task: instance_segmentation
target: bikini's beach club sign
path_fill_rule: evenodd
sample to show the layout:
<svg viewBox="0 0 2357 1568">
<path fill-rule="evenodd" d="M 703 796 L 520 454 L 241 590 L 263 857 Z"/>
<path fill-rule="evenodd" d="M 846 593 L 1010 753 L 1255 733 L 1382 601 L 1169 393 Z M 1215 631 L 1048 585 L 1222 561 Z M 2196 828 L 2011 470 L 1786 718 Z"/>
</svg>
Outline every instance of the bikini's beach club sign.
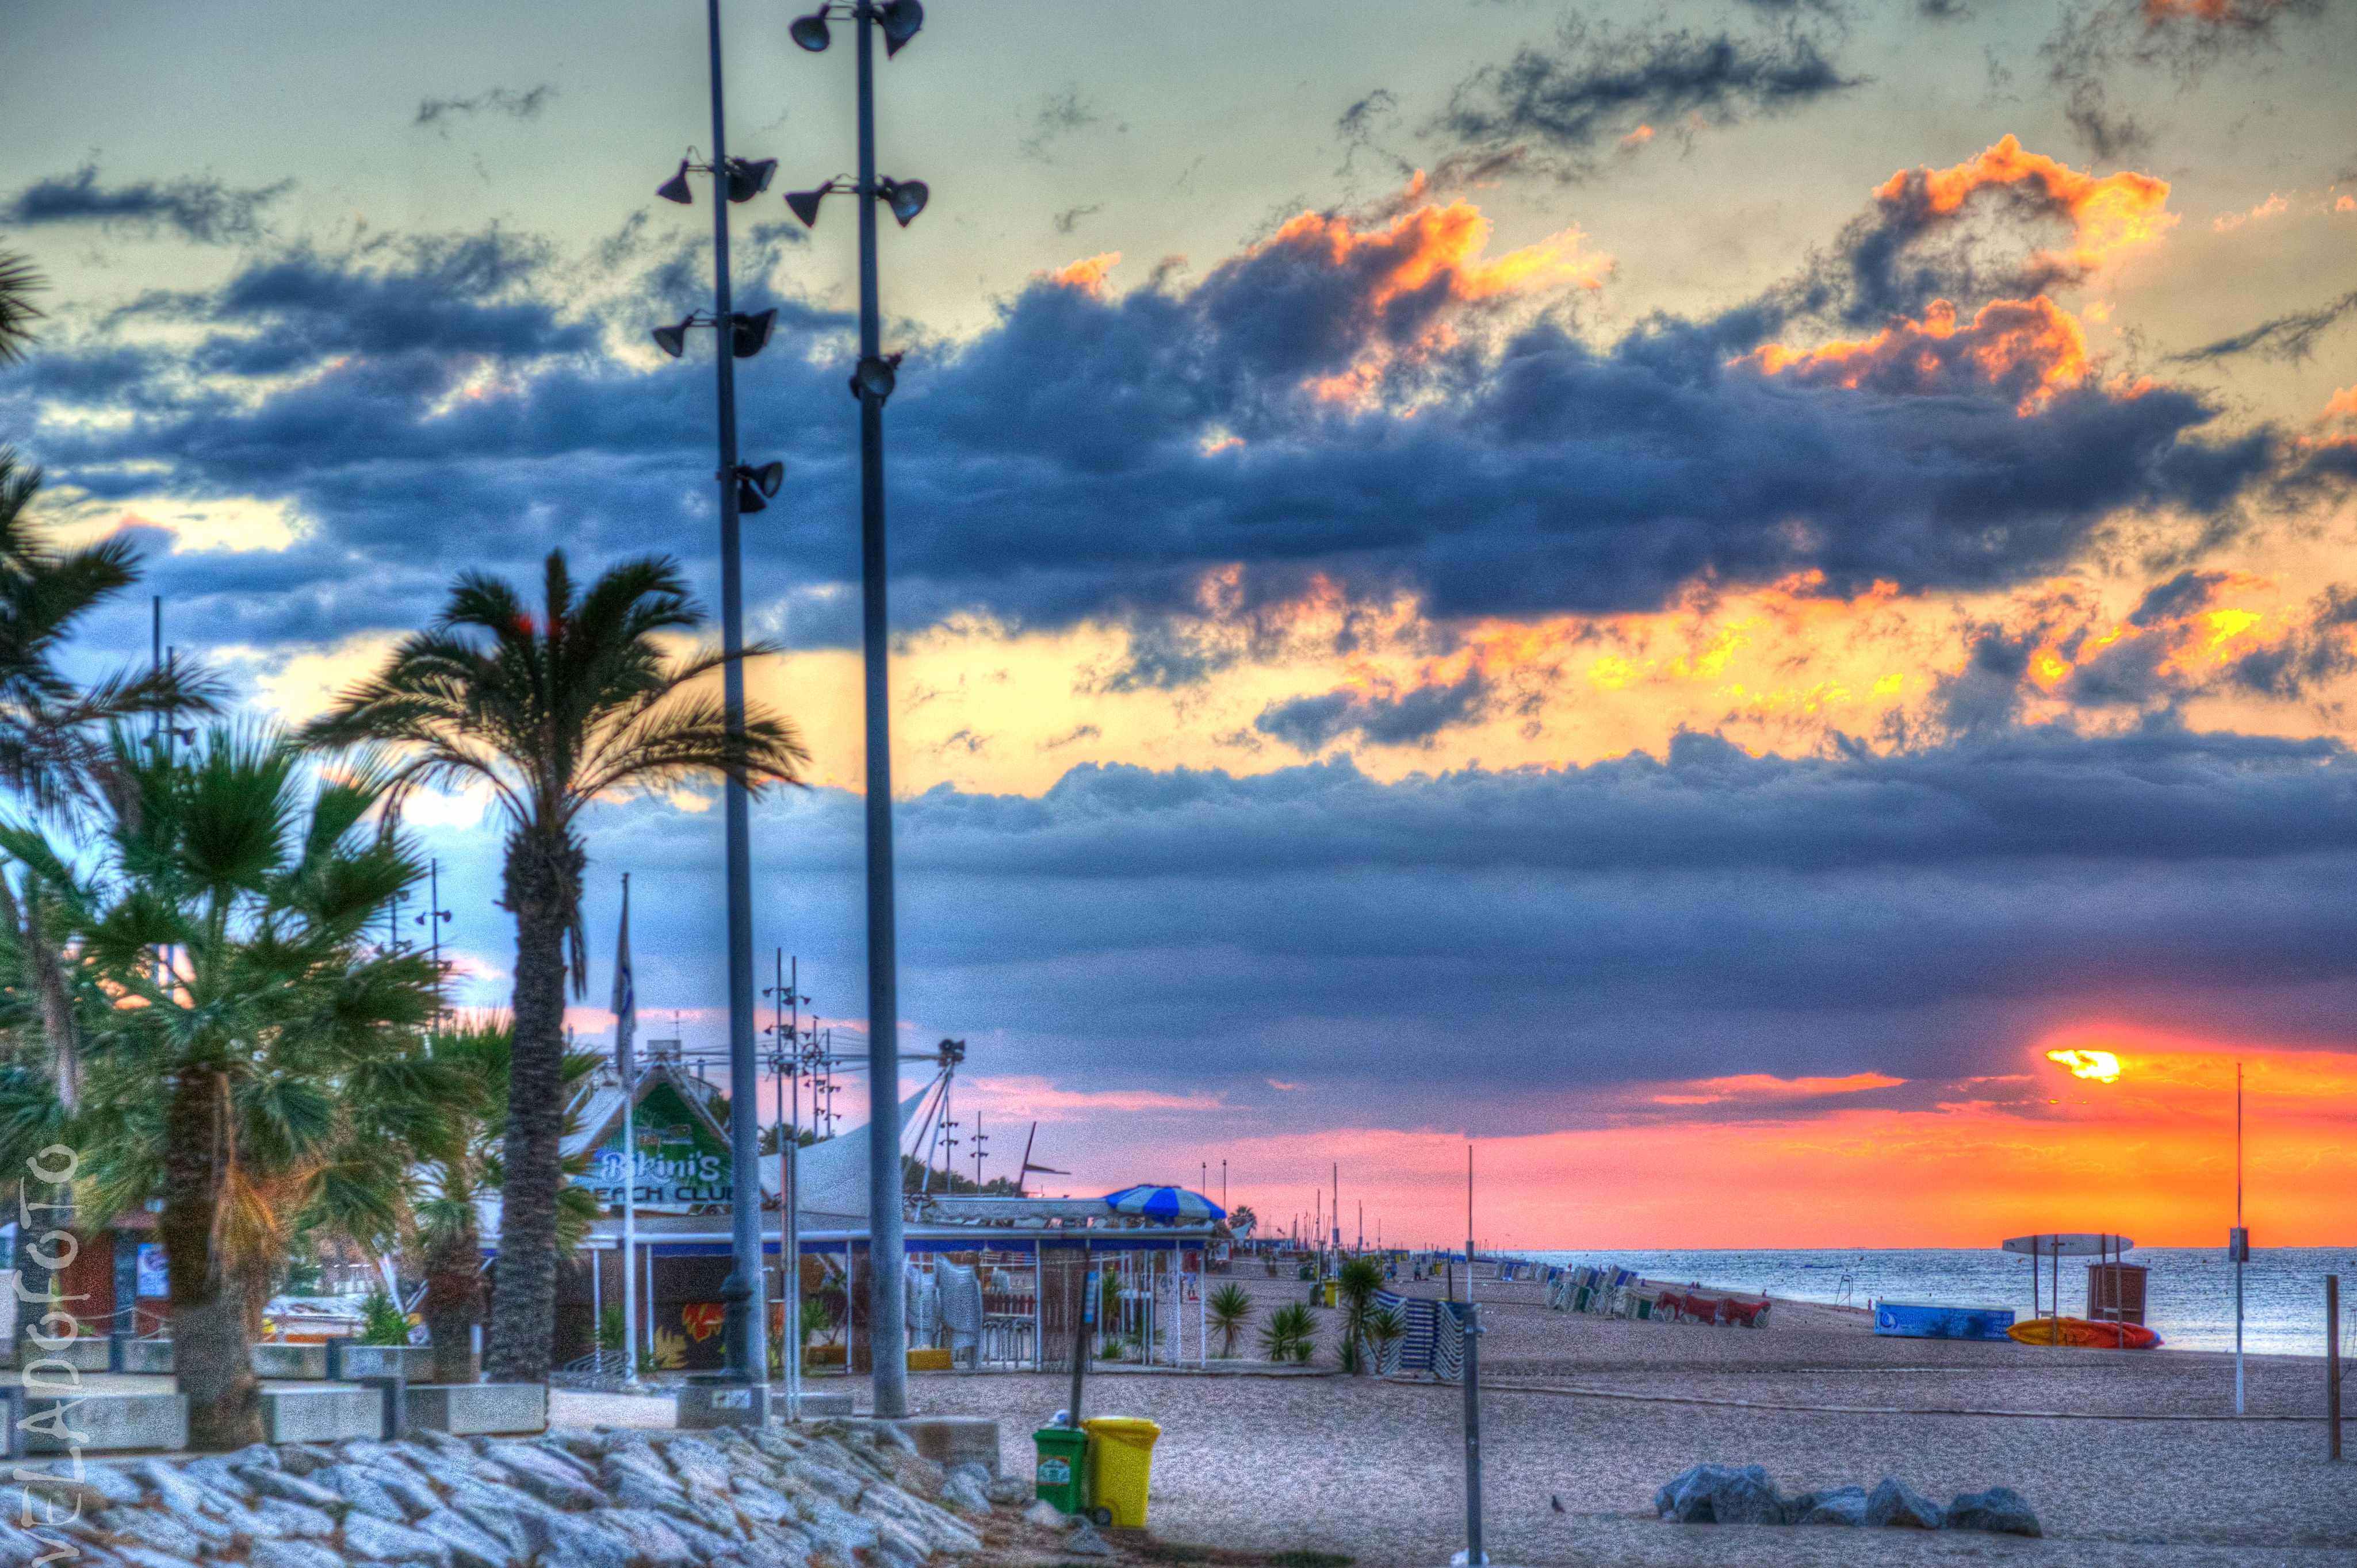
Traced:
<svg viewBox="0 0 2357 1568">
<path fill-rule="evenodd" d="M 615 1208 L 622 1202 L 625 1179 L 635 1182 L 635 1204 L 643 1210 L 693 1212 L 732 1202 L 729 1152 L 669 1084 L 657 1084 L 640 1101 L 633 1115 L 635 1161 L 627 1158 L 619 1122 L 594 1155 L 588 1170 L 574 1180 L 590 1188 L 601 1203 Z"/>
</svg>

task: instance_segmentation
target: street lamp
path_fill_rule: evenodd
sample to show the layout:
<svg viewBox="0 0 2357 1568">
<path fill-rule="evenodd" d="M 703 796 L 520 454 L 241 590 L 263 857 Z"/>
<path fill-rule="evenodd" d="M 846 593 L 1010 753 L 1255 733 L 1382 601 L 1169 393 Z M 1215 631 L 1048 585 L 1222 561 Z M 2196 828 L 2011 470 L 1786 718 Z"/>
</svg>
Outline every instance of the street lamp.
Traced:
<svg viewBox="0 0 2357 1568">
<path fill-rule="evenodd" d="M 875 208 L 884 202 L 904 227 L 922 210 L 931 192 L 921 181 L 878 179 L 875 165 L 873 59 L 875 33 L 883 32 L 888 58 L 897 54 L 923 27 L 920 0 L 853 0 L 828 5 L 792 22 L 791 41 L 810 53 L 831 45 L 830 18 L 849 20 L 856 26 L 857 173 L 855 180 L 832 179 L 814 190 L 790 193 L 786 203 L 805 226 L 814 226 L 823 197 L 838 192 L 858 195 L 859 358 L 850 382 L 860 407 L 863 620 L 866 753 L 866 939 L 868 997 L 871 1319 L 874 1328 L 873 1411 L 881 1419 L 907 1415 L 902 1204 L 899 1153 L 897 970 L 890 775 L 886 548 L 881 415 L 896 382 L 899 356 L 881 353 Z"/>
<path fill-rule="evenodd" d="M 678 204 L 693 203 L 692 174 L 709 174 L 714 178 L 715 285 L 713 308 L 652 332 L 663 352 L 680 358 L 690 329 L 728 324 L 725 337 L 716 331 L 725 725 L 732 740 L 741 745 L 745 729 L 740 516 L 763 510 L 782 481 L 783 464 L 744 465 L 738 457 L 734 372 L 736 360 L 758 354 L 774 332 L 776 310 L 744 315 L 731 308 L 728 208 L 761 194 L 775 174 L 777 160 L 732 158 L 726 154 L 719 0 L 706 0 L 712 160 L 701 165 L 691 155 L 656 194 Z M 726 1310 L 726 1381 L 745 1388 L 712 1403 L 716 1419 L 759 1426 L 769 1419 L 757 1116 L 751 1110 L 758 1078 L 749 869 L 748 791 L 740 774 L 726 779 L 724 791 L 730 1079 L 739 1112 L 731 1121 L 732 1272 L 720 1289 Z"/>
</svg>

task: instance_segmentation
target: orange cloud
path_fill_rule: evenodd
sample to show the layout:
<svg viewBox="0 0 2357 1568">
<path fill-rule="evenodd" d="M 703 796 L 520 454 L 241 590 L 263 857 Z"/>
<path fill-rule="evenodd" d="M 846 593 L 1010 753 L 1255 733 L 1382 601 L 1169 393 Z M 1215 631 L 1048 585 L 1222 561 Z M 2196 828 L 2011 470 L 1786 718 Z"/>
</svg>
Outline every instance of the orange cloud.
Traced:
<svg viewBox="0 0 2357 1568">
<path fill-rule="evenodd" d="M 1641 124 L 1620 140 L 1620 147 L 1624 151 L 1634 151 L 1654 138 L 1658 133 L 1649 124 Z"/>
<path fill-rule="evenodd" d="M 1497 1245 L 1527 1248 L 1943 1246 L 1994 1249 L 2003 1237 L 2041 1230 L 2114 1230 L 2148 1246 L 2219 1245 L 2233 1211 L 2233 1063 L 2244 1062 L 2247 1221 L 2262 1246 L 2341 1243 L 2357 1225 L 2357 1142 L 2344 1113 L 2357 1082 L 2357 1056 L 2178 1039 L 2092 1027 L 2064 1032 L 2025 1050 L 2023 1075 L 1962 1085 L 1973 1097 L 1924 1111 L 1855 1108 L 1736 1122 L 1673 1120 L 1477 1141 L 1476 1231 Z M 1239 1177 L 1235 1196 L 1267 1216 L 1283 1212 L 1338 1159 L 1346 1206 L 1363 1197 L 1371 1233 L 1380 1215 L 1385 1238 L 1421 1243 L 1463 1234 L 1466 1139 L 1449 1133 L 1358 1129 L 1318 1133 L 1312 1159 L 1297 1135 L 1220 1143 Z M 2116 1083 L 2081 1079 L 2042 1059 L 2042 1047 L 2060 1043 L 2113 1053 L 2122 1069 Z"/>
<path fill-rule="evenodd" d="M 1804 352 L 1768 344 L 1735 362 L 1807 384 L 1861 388 L 1892 393 L 1953 392 L 1961 381 L 2018 392 L 2018 413 L 2028 416 L 2059 390 L 2081 383 L 2089 371 L 2085 333 L 2079 320 L 2042 294 L 2029 301 L 1998 300 L 1983 306 L 1969 325 L 1960 325 L 1953 303 L 1933 300 L 1921 323 L 1902 320 L 1865 340 L 1837 340 Z"/>
<path fill-rule="evenodd" d="M 1944 169 L 1920 168 L 1896 172 L 1875 194 L 1888 207 L 1920 198 L 1932 214 L 1956 212 L 1975 193 L 1987 188 L 2036 187 L 2051 206 L 2072 221 L 2075 232 L 2070 248 L 2040 255 L 2039 262 L 2081 277 L 2098 269 L 2128 246 L 2154 242 L 2179 220 L 2164 209 L 2171 188 L 2165 180 L 2126 170 L 2100 177 L 2072 168 L 2047 156 L 2027 152 L 2010 133 L 1970 161 Z"/>
<path fill-rule="evenodd" d="M 1781 1079 L 1763 1074 L 1737 1075 L 1695 1080 L 1683 1086 L 1689 1093 L 1652 1095 L 1652 1103 L 1666 1105 L 1699 1105 L 1743 1101 L 1781 1101 L 1860 1092 L 1900 1086 L 1908 1080 L 1867 1071 L 1840 1078 L 1811 1077 Z"/>
<path fill-rule="evenodd" d="M 1428 203 L 1397 214 L 1383 229 L 1360 231 L 1347 216 L 1304 212 L 1288 221 L 1254 253 L 1284 248 L 1318 253 L 1333 267 L 1371 274 L 1369 302 L 1378 312 L 1399 296 L 1440 284 L 1454 299 L 1465 301 L 1569 286 L 1598 289 L 1614 267 L 1610 258 L 1583 250 L 1584 235 L 1576 226 L 1490 262 L 1479 260 L 1492 231 L 1489 220 L 1474 205 L 1460 199 L 1443 207 Z M 1410 199 L 1423 191 L 1425 177 L 1419 171 L 1409 188 Z"/>
<path fill-rule="evenodd" d="M 2337 417 L 2357 418 L 2357 385 L 2334 391 L 2329 399 L 2319 418 L 2328 420 Z"/>
<path fill-rule="evenodd" d="M 1092 295 L 1102 295 L 1104 291 L 1107 274 L 1123 260 L 1123 252 L 1116 251 L 1078 260 L 1049 274 L 1049 281 L 1060 286 L 1078 289 Z"/>
<path fill-rule="evenodd" d="M 961 1102 L 972 1104 L 977 1097 L 989 1115 L 1053 1122 L 1071 1120 L 1089 1113 L 1194 1112 L 1221 1110 L 1223 1103 L 1218 1095 L 1197 1092 L 1179 1094 L 1137 1090 L 1078 1090 L 1060 1089 L 1048 1077 L 1002 1076 L 969 1078 L 961 1092 Z"/>
<path fill-rule="evenodd" d="M 2245 213 L 2222 215 L 2213 220 L 2213 230 L 2220 232 L 2228 231 L 2244 223 L 2275 216 L 2289 209 L 2288 199 L 2277 193 L 2271 193 L 2269 198 Z"/>
</svg>

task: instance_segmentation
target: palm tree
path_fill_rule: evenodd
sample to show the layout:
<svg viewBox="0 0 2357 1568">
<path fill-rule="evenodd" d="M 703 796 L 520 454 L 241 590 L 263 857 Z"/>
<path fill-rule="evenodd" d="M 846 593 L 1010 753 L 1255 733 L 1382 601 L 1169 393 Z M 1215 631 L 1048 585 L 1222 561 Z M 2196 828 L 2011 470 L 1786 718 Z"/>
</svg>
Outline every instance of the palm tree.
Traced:
<svg viewBox="0 0 2357 1568">
<path fill-rule="evenodd" d="M 619 564 L 581 592 L 559 550 L 547 556 L 538 615 L 508 583 L 479 573 L 462 575 L 435 626 L 403 641 L 378 673 L 350 691 L 307 732 L 307 744 L 326 748 L 387 741 L 403 751 L 395 789 L 481 786 L 496 803 L 507 825 L 502 903 L 516 918 L 512 1052 L 499 1271 L 487 1370 L 500 1380 L 544 1380 L 550 1368 L 558 1235 L 565 993 L 568 970 L 576 995 L 587 989 L 587 944 L 580 903 L 587 856 L 579 822 L 594 800 L 635 789 L 652 791 L 721 774 L 757 790 L 773 782 L 795 782 L 807 753 L 789 722 L 757 710 L 733 733 L 708 680 L 727 660 L 711 650 L 671 658 L 658 639 L 698 626 L 704 618 L 674 562 L 654 556 Z"/>
<path fill-rule="evenodd" d="M 82 875 L 32 826 L 0 828 L 0 844 L 59 895 L 83 966 L 118 1002 L 89 1017 L 90 1094 L 75 1132 L 91 1176 L 82 1197 L 101 1219 L 159 1199 L 178 1385 L 190 1401 L 190 1446 L 233 1450 L 262 1437 L 258 1389 L 248 1350 L 296 1230 L 322 1225 L 382 1249 L 400 1228 L 410 1151 L 431 1141 L 449 1076 L 423 1057 L 418 1035 L 436 1006 L 437 977 L 425 955 L 373 950 L 366 940 L 372 915 L 423 875 L 419 863 L 393 830 L 363 820 L 385 797 L 385 781 L 362 770 L 307 789 L 291 744 L 269 732 L 216 730 L 186 759 L 118 741 L 113 766 L 131 789 L 131 805 L 100 843 L 97 870 Z"/>
<path fill-rule="evenodd" d="M 423 1313 L 435 1354 L 435 1379 L 445 1383 L 470 1381 L 473 1375 L 471 1338 L 482 1314 L 479 1201 L 504 1183 L 500 1147 L 508 1122 L 512 1028 L 503 1016 L 465 1022 L 434 1035 L 428 1042 L 430 1058 L 455 1070 L 464 1086 L 432 1143 L 421 1152 L 425 1195 L 415 1203 L 416 1234 L 425 1282 Z M 599 1206 L 589 1189 L 568 1181 L 559 1197 L 558 1255 L 570 1258 L 599 1214 Z M 565 1059 L 564 1077 L 568 1112 L 563 1133 L 573 1131 L 579 1087 L 601 1060 L 595 1053 L 571 1053 Z M 568 1176 L 587 1170 L 587 1155 L 567 1162 Z"/>
<path fill-rule="evenodd" d="M 27 257 L 16 252 L 0 251 L 0 366 L 20 360 L 32 337 L 28 323 L 42 314 L 31 304 L 29 295 L 46 285 Z"/>
<path fill-rule="evenodd" d="M 1213 1293 L 1205 1305 L 1213 1327 L 1221 1333 L 1223 1340 L 1222 1357 L 1233 1358 L 1236 1340 L 1254 1309 L 1251 1296 L 1232 1280 Z"/>
<path fill-rule="evenodd" d="M 1346 1370 L 1363 1370 L 1362 1352 L 1367 1337 L 1368 1316 L 1373 1306 L 1373 1297 L 1384 1285 L 1383 1268 L 1372 1258 L 1355 1255 L 1343 1262 L 1336 1273 L 1337 1291 L 1344 1309 L 1341 1341 Z"/>
</svg>

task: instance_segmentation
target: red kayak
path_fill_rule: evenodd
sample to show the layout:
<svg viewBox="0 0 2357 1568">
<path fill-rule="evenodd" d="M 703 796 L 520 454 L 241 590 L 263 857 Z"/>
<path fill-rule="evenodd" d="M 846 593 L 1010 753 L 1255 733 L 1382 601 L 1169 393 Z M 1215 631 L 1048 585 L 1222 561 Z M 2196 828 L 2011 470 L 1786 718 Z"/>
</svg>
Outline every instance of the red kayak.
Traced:
<svg viewBox="0 0 2357 1568">
<path fill-rule="evenodd" d="M 2163 1343 L 2158 1334 L 2140 1325 L 2068 1317 L 2055 1318 L 2041 1317 L 2012 1326 L 2007 1331 L 2009 1337 L 2023 1344 L 2119 1349 L 2147 1349 L 2158 1348 Z"/>
</svg>

